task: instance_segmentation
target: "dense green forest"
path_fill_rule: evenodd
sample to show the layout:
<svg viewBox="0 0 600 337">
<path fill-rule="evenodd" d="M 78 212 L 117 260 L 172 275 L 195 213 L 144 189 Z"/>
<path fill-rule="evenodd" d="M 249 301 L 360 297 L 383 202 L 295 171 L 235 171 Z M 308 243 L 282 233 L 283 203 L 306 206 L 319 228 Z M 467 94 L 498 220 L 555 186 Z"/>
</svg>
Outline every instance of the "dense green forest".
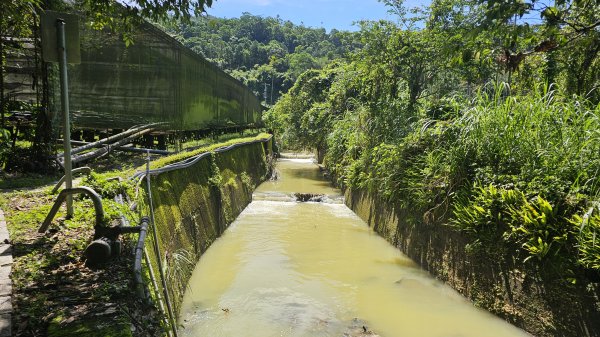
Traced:
<svg viewBox="0 0 600 337">
<path fill-rule="evenodd" d="M 600 247 L 597 236 L 600 229 L 600 57 L 600 15 L 596 1 L 557 1 L 554 7 L 540 2 L 434 0 L 428 8 L 405 9 L 400 1 L 384 1 L 398 16 L 398 22 L 364 22 L 359 33 L 362 48 L 353 51 L 347 60 L 333 62 L 321 69 L 307 71 L 265 116 L 266 123 L 276 130 L 284 148 L 314 148 L 338 184 L 347 188 L 369 190 L 411 216 L 403 221 L 413 226 L 450 226 L 472 238 L 467 250 L 471 254 L 496 259 L 506 256 L 515 256 L 525 263 L 567 283 L 578 283 L 584 273 L 600 270 Z"/>
<path fill-rule="evenodd" d="M 301 74 L 310 69 L 321 69 L 333 60 L 344 57 L 361 46 L 357 33 L 345 31 L 331 30 L 328 34 L 324 28 L 311 28 L 278 18 L 255 16 L 245 12 L 240 18 L 229 19 L 206 16 L 194 18 L 189 21 L 168 20 L 158 24 L 170 34 L 178 39 L 185 45 L 203 56 L 246 84 L 269 105 L 278 100 L 281 94 L 287 92 Z"/>
</svg>

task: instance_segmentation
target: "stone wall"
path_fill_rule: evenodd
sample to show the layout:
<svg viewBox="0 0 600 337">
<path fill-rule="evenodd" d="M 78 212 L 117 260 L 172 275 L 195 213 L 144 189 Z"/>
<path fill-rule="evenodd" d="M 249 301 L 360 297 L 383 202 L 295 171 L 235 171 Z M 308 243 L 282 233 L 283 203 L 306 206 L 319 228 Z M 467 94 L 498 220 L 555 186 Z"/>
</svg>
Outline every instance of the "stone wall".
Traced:
<svg viewBox="0 0 600 337">
<path fill-rule="evenodd" d="M 268 171 L 267 156 L 271 154 L 271 141 L 264 143 L 257 143 L 242 145 L 221 153 L 214 153 L 202 159 L 190 167 L 167 172 L 152 177 L 152 195 L 163 264 L 166 272 L 170 296 L 177 314 L 190 276 L 199 258 L 236 218 L 251 201 L 254 188 L 266 178 Z M 153 243 L 151 239 L 145 244 L 149 253 Z M 152 253 L 153 267 L 157 274 L 156 258 Z"/>
<path fill-rule="evenodd" d="M 389 204 L 372 194 L 359 190 L 346 190 L 345 195 L 346 204 L 379 234 L 439 279 L 447 283 L 469 299 L 477 306 L 487 310 L 522 328 L 536 336 L 600 336 L 600 305 L 598 284 L 580 281 L 570 285 L 566 280 L 553 278 L 554 273 L 544 269 L 544 265 L 523 263 L 516 246 L 514 255 L 506 254 L 499 258 L 490 259 L 490 255 L 468 252 L 469 238 L 449 227 L 444 225 L 447 215 L 452 211 L 442 207 L 429 212 L 402 209 Z"/>
</svg>

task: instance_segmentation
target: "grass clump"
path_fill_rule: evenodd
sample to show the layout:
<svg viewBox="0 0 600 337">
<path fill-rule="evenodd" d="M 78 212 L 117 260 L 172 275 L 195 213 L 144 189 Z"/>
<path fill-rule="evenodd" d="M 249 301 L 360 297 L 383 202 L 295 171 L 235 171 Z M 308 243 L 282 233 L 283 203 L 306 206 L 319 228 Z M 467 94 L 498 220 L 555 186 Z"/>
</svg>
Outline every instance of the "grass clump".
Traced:
<svg viewBox="0 0 600 337">
<path fill-rule="evenodd" d="M 468 164 L 464 181 L 474 186 L 464 184 L 459 191 L 463 195 L 469 195 L 469 201 L 455 199 L 452 225 L 461 230 L 472 231 L 482 220 L 477 214 L 495 217 L 484 220 L 502 228 L 496 237 L 508 243 L 518 244 L 526 253 L 525 261 L 533 257 L 540 260 L 553 259 L 561 261 L 569 272 L 580 266 L 597 268 L 600 257 L 589 253 L 584 233 L 579 234 L 573 223 L 581 222 L 579 215 L 590 207 L 599 198 L 600 146 L 600 106 L 591 106 L 585 101 L 564 98 L 552 92 L 538 89 L 532 96 L 502 98 L 499 94 L 478 96 L 471 107 L 453 122 L 456 136 L 452 143 L 445 146 L 444 162 Z M 449 172 L 460 172 L 460 168 L 455 165 Z M 593 231 L 595 227 L 591 226 L 586 230 Z"/>
<path fill-rule="evenodd" d="M 191 158 L 200 154 L 213 151 L 221 147 L 225 147 L 239 143 L 247 142 L 251 141 L 268 139 L 272 135 L 265 133 L 261 133 L 256 136 L 252 137 L 238 138 L 232 139 L 225 142 L 218 143 L 209 145 L 205 147 L 198 148 L 192 151 L 183 152 L 156 160 L 151 163 L 150 166 L 151 169 L 155 169 L 159 168 L 187 159 Z M 145 170 L 145 167 L 139 167 L 137 171 L 141 171 Z"/>
</svg>

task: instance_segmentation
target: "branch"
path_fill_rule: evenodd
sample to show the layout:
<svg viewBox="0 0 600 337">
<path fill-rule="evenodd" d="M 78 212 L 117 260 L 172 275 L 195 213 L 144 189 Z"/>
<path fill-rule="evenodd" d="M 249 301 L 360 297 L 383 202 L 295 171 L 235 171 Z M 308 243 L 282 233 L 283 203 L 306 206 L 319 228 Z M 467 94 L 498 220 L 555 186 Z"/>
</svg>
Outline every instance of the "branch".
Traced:
<svg viewBox="0 0 600 337">
<path fill-rule="evenodd" d="M 600 26 L 600 20 L 597 21 L 587 26 L 583 26 L 578 24 L 574 22 L 570 22 L 566 20 L 562 20 L 562 22 L 572 28 L 575 32 L 580 33 L 586 32 L 594 29 L 599 26 Z"/>
<path fill-rule="evenodd" d="M 497 62 L 505 65 L 510 70 L 514 71 L 526 57 L 536 53 L 543 53 L 553 51 L 565 47 L 581 37 L 587 32 L 594 29 L 600 25 L 600 20 L 590 25 L 578 29 L 572 26 L 571 27 L 575 30 L 575 34 L 566 41 L 560 44 L 551 39 L 545 40 L 541 42 L 531 50 L 523 52 L 513 53 L 509 49 L 504 49 L 504 54 L 497 57 Z"/>
</svg>

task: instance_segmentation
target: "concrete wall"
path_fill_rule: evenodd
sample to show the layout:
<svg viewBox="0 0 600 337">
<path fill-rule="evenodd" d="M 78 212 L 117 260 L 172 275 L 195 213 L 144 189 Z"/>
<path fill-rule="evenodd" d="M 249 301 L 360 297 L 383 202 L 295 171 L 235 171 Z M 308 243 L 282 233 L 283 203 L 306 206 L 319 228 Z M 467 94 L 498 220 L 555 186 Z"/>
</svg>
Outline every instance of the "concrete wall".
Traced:
<svg viewBox="0 0 600 337">
<path fill-rule="evenodd" d="M 468 253 L 467 244 L 471 241 L 462 234 L 443 224 L 451 211 L 443 206 L 428 212 L 413 209 L 407 210 L 388 204 L 376 196 L 360 190 L 346 190 L 346 204 L 378 233 L 439 279 L 445 282 L 470 299 L 477 306 L 485 309 L 537 336 L 600 336 L 600 305 L 598 284 L 580 282 L 569 285 L 567 281 L 553 278 L 553 274 L 542 266 L 531 264 L 524 264 L 518 254 L 518 247 L 514 247 L 514 255 L 508 254 L 494 260 L 483 254 Z"/>
<path fill-rule="evenodd" d="M 251 201 L 253 189 L 267 177 L 268 166 L 266 159 L 271 152 L 271 141 L 264 143 L 257 143 L 240 146 L 225 152 L 217 153 L 202 159 L 191 167 L 164 173 L 152 178 L 152 191 L 155 213 L 155 218 L 159 239 L 163 264 L 166 271 L 170 295 L 177 314 L 190 276 L 199 258 L 236 218 Z M 152 244 L 151 240 L 145 244 L 150 253 Z M 155 272 L 157 270 L 155 256 L 152 257 Z"/>
</svg>

